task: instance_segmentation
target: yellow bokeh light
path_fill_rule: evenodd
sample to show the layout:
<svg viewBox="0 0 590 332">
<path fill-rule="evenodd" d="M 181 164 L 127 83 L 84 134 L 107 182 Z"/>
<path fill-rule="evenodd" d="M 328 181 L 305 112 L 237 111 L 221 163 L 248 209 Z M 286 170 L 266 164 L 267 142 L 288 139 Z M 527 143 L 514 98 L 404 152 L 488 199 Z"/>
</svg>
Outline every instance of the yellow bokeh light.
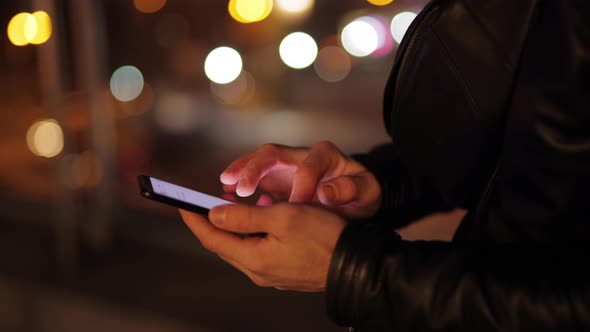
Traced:
<svg viewBox="0 0 590 332">
<path fill-rule="evenodd" d="M 50 38 L 52 31 L 52 25 L 50 17 L 46 12 L 42 11 L 37 11 L 32 14 L 35 24 L 35 28 L 34 32 L 29 40 L 30 43 L 37 45 L 45 43 Z M 29 35 L 29 33 L 27 30 L 26 34 Z"/>
<path fill-rule="evenodd" d="M 35 18 L 29 13 L 22 12 L 16 15 L 11 19 L 8 25 L 7 32 L 9 39 L 14 45 L 19 46 L 23 46 L 29 44 L 30 40 L 30 30 L 33 26 L 36 31 L 36 25 Z"/>
<path fill-rule="evenodd" d="M 63 132 L 57 121 L 50 119 L 49 120 L 45 120 L 34 123 L 29 129 L 27 133 L 27 144 L 29 148 L 35 155 L 50 158 L 58 155 L 63 150 L 64 144 L 64 139 Z"/>
<path fill-rule="evenodd" d="M 166 4 L 167 0 L 134 0 L 134 5 L 137 10 L 143 13 L 154 13 L 158 11 L 163 8 Z"/>
<path fill-rule="evenodd" d="M 232 17 L 237 21 L 241 23 L 251 23 L 260 21 L 264 19 L 269 16 L 272 11 L 273 7 L 273 0 L 230 0 L 228 7 L 229 12 Z"/>
<path fill-rule="evenodd" d="M 9 23 L 7 30 L 8 37 L 13 44 L 17 46 L 24 46 L 30 43 L 37 45 L 44 43 L 50 38 L 52 31 L 51 19 L 47 13 L 42 11 L 38 11 L 32 14 L 23 12 L 14 16 Z"/>
<path fill-rule="evenodd" d="M 276 4 L 279 9 L 285 12 L 295 14 L 303 13 L 311 9 L 314 4 L 314 0 L 277 0 Z"/>
<path fill-rule="evenodd" d="M 389 4 L 393 2 L 393 0 L 366 0 L 370 3 L 374 5 L 381 6 L 383 6 Z"/>
</svg>

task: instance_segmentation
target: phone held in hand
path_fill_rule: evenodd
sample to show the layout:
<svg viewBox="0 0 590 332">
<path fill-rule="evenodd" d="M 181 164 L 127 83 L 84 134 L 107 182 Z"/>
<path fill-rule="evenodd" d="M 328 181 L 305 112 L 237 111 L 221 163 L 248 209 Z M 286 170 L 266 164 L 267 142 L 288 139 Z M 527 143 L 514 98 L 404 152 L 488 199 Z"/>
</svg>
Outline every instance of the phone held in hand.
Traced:
<svg viewBox="0 0 590 332">
<path fill-rule="evenodd" d="M 234 204 L 232 202 L 193 190 L 149 176 L 143 175 L 138 175 L 138 182 L 141 195 L 152 200 L 189 211 L 205 215 L 208 215 L 209 210 L 219 205 Z"/>
</svg>

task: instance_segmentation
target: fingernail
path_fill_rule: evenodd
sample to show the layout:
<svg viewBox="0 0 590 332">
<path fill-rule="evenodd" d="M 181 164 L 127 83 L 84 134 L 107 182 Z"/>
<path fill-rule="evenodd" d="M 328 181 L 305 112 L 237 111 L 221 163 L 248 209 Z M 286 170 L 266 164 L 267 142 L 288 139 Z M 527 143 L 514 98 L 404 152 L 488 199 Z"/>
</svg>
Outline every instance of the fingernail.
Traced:
<svg viewBox="0 0 590 332">
<path fill-rule="evenodd" d="M 335 201 L 337 198 L 337 192 L 335 186 L 332 184 L 325 184 L 323 185 L 322 186 L 322 190 L 324 198 L 328 201 L 331 202 Z"/>
<path fill-rule="evenodd" d="M 242 177 L 239 181 L 236 190 L 236 194 L 241 197 L 246 197 L 250 196 L 253 192 L 252 191 L 249 187 L 249 179 L 245 177 Z"/>
<path fill-rule="evenodd" d="M 224 172 L 222 173 L 221 173 L 219 177 L 221 183 L 222 182 L 224 184 L 231 184 L 229 180 L 231 179 L 226 178 L 229 176 Z"/>
<path fill-rule="evenodd" d="M 212 223 L 218 225 L 220 225 L 224 223 L 226 218 L 226 207 L 224 206 L 219 206 L 210 210 L 209 214 L 209 218 Z"/>
</svg>

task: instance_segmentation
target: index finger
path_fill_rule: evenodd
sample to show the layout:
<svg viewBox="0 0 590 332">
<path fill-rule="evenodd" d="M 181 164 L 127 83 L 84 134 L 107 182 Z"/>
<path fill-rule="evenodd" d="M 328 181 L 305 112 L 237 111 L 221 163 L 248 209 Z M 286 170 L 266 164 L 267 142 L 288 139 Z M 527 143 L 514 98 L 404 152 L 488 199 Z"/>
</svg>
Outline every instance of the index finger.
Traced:
<svg viewBox="0 0 590 332">
<path fill-rule="evenodd" d="M 221 174 L 220 179 L 228 188 L 234 189 L 239 196 L 246 197 L 252 195 L 255 191 L 260 181 L 270 172 L 274 170 L 286 169 L 295 165 L 300 160 L 304 158 L 304 153 L 302 150 L 274 144 L 265 144 L 249 155 L 234 162 Z"/>
</svg>

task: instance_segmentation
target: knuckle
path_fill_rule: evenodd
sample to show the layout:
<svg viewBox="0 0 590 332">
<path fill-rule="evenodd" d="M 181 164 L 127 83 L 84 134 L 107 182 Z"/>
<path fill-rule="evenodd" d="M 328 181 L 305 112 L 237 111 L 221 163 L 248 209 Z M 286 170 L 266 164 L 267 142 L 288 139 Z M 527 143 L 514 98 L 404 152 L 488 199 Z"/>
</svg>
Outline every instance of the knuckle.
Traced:
<svg viewBox="0 0 590 332">
<path fill-rule="evenodd" d="M 355 181 L 350 177 L 349 176 L 345 176 L 338 179 L 338 184 L 336 185 L 342 189 L 340 190 L 344 190 L 348 192 L 353 191 L 355 191 L 357 188 Z"/>
<path fill-rule="evenodd" d="M 243 171 L 243 177 L 250 178 L 255 177 L 258 172 L 258 170 L 255 165 L 252 165 L 252 162 L 251 162 L 247 164 Z"/>
<path fill-rule="evenodd" d="M 337 150 L 337 148 L 333 142 L 327 140 L 323 140 L 319 142 L 315 144 L 314 144 L 313 148 L 317 150 L 328 151 L 332 151 Z"/>
<path fill-rule="evenodd" d="M 279 147 L 275 144 L 271 143 L 264 143 L 266 144 L 262 144 L 257 150 L 262 153 L 267 153 L 274 154 L 278 152 L 279 151 Z"/>
</svg>

